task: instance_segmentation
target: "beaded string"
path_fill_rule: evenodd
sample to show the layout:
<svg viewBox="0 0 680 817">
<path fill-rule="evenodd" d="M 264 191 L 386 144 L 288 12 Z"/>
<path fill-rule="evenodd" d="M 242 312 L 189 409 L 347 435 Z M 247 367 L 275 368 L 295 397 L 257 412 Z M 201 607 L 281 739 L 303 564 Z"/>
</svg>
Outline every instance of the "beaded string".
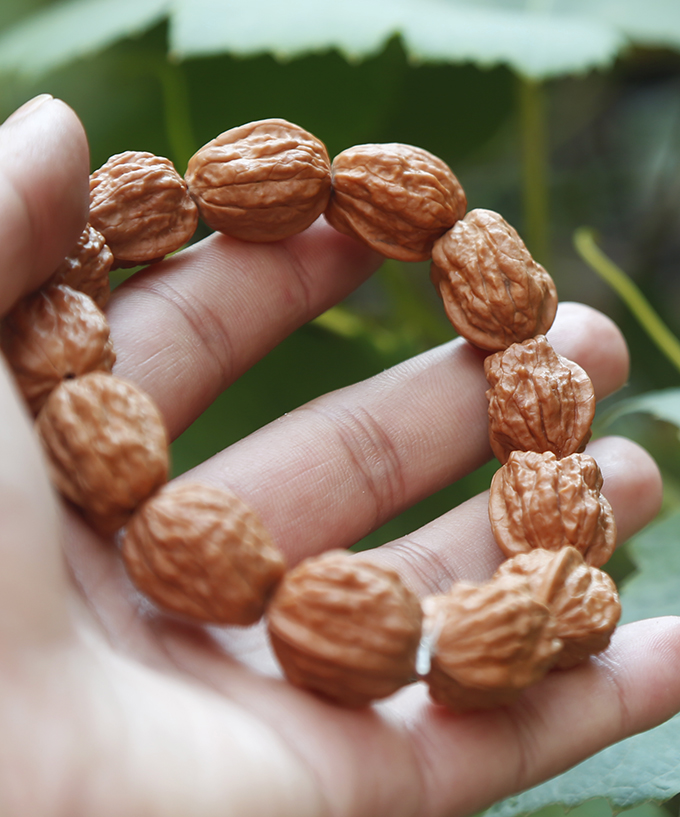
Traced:
<svg viewBox="0 0 680 817">
<path fill-rule="evenodd" d="M 581 368 L 556 354 L 545 337 L 558 307 L 555 286 L 547 272 L 533 260 L 516 232 L 496 212 L 467 209 L 464 191 L 446 164 L 423 149 L 397 144 L 357 146 L 341 153 L 331 165 L 322 142 L 286 120 L 264 120 L 227 131 L 196 152 L 183 179 L 166 158 L 130 151 L 113 157 L 91 176 L 90 221 L 73 251 L 41 289 L 19 302 L 3 321 L 1 345 L 36 422 L 53 483 L 98 532 L 120 532 L 123 559 L 133 584 L 162 610 L 200 622 L 247 625 L 266 615 L 272 645 L 288 680 L 344 706 L 363 706 L 420 677 L 428 682 L 432 698 L 458 712 L 507 704 L 554 667 L 568 668 L 605 648 L 621 612 L 614 585 L 599 568 L 610 556 L 616 538 L 612 512 L 601 493 L 602 477 L 595 461 L 583 453 L 595 405 L 592 384 Z M 454 329 L 472 344 L 486 351 L 491 448 L 502 464 L 491 486 L 490 517 L 494 536 L 507 559 L 491 580 L 483 585 L 455 584 L 449 592 L 420 602 L 395 574 L 339 550 L 309 559 L 287 572 L 285 561 L 255 513 L 231 493 L 191 482 L 168 483 L 167 437 L 157 407 L 138 387 L 111 374 L 115 359 L 103 310 L 109 296 L 108 272 L 115 266 L 146 265 L 181 247 L 192 237 L 200 216 L 210 227 L 248 241 L 279 240 L 307 228 L 323 211 L 333 227 L 359 239 L 388 257 L 403 260 L 432 260 L 432 278 Z M 257 161 L 245 186 L 239 152 L 245 144 L 245 158 L 285 149 L 294 176 L 282 180 L 283 201 L 272 200 L 272 184 L 258 188 Z"/>
</svg>

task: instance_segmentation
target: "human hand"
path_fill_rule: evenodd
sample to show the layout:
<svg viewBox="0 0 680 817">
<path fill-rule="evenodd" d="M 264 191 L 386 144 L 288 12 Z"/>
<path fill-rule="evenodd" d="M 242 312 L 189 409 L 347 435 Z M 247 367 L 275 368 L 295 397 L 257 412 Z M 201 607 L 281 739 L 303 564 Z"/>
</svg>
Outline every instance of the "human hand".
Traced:
<svg viewBox="0 0 680 817">
<path fill-rule="evenodd" d="M 341 710 L 281 680 L 262 628 L 193 627 L 140 605 L 111 543 L 96 536 L 75 514 L 61 506 L 50 488 L 29 420 L 4 366 L 0 372 L 0 502 L 0 652 L 0 813 L 9 817 L 217 816 L 258 817 L 405 817 L 468 814 L 560 771 L 615 740 L 659 723 L 680 708 L 680 627 L 670 618 L 621 627 L 607 652 L 574 669 L 550 674 L 511 707 L 459 717 L 429 703 L 423 684 L 415 684 L 385 702 L 362 711 Z M 489 458 L 482 355 L 458 339 L 361 383 L 319 398 L 253 434 L 196 469 L 193 476 L 236 493 L 257 511 L 292 565 L 308 555 L 349 545 L 414 502 L 463 476 Z M 246 245 L 217 234 L 136 276 L 116 291 L 108 309 L 118 361 L 115 373 L 134 380 L 158 402 L 172 438 L 189 425 L 225 387 L 293 330 L 347 295 L 371 273 L 380 260 L 321 221 L 303 234 L 271 246 Z M 0 127 L 1 310 L 41 284 L 75 243 L 86 218 L 88 158 L 85 136 L 74 114 L 62 103 L 48 99 Z M 370 553 L 370 558 L 396 569 L 419 595 L 446 590 L 454 579 L 485 580 L 500 562 L 482 494 L 416 532 Z M 549 337 L 558 351 L 586 368 L 600 398 L 620 386 L 627 376 L 627 354 L 621 335 L 607 319 L 585 306 L 563 305 Z M 601 467 L 623 541 L 655 515 L 660 499 L 659 473 L 647 455 L 630 441 L 608 438 L 589 446 Z"/>
</svg>

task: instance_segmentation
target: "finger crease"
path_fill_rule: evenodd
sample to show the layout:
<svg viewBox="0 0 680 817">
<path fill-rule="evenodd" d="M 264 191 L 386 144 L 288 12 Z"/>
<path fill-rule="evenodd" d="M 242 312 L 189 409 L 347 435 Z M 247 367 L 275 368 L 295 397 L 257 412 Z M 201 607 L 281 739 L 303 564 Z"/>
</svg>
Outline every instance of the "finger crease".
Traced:
<svg viewBox="0 0 680 817">
<path fill-rule="evenodd" d="M 623 735 L 627 734 L 633 730 L 633 726 L 634 720 L 632 716 L 628 702 L 628 697 L 625 690 L 626 688 L 621 678 L 622 667 L 619 663 L 604 653 L 590 659 L 598 665 L 600 673 L 613 693 L 618 706 L 619 718 L 619 733 Z"/>
<path fill-rule="evenodd" d="M 325 420 L 338 441 L 352 472 L 352 477 L 363 486 L 362 493 L 371 495 L 373 508 L 372 530 L 402 506 L 406 495 L 406 488 L 401 457 L 390 436 L 368 411 L 362 408 L 328 411 L 319 406 L 309 405 L 299 410 L 314 412 Z"/>
<path fill-rule="evenodd" d="M 447 592 L 453 583 L 459 579 L 445 559 L 442 553 L 417 540 L 411 536 L 405 536 L 393 542 L 386 546 L 391 560 L 393 555 L 397 562 L 403 564 L 403 569 L 396 568 L 399 575 L 412 577 L 410 583 L 426 594 Z"/>
<path fill-rule="evenodd" d="M 155 282 L 150 284 L 142 282 L 134 284 L 135 288 L 158 298 L 173 307 L 181 316 L 192 331 L 193 345 L 208 353 L 210 360 L 220 374 L 220 384 L 223 389 L 232 382 L 234 369 L 234 350 L 228 330 L 219 318 L 218 313 L 202 302 L 199 311 L 191 301 L 166 282 Z"/>
<path fill-rule="evenodd" d="M 312 294 L 312 288 L 311 284 L 312 278 L 311 272 L 305 264 L 301 260 L 299 254 L 292 249 L 286 241 L 279 245 L 280 249 L 286 256 L 290 270 L 294 275 L 298 283 L 302 298 L 297 302 L 302 302 L 302 315 L 307 316 L 314 314 L 317 310 L 313 310 L 313 305 L 316 301 Z"/>
<path fill-rule="evenodd" d="M 531 701 L 530 696 L 524 696 L 511 707 L 499 710 L 498 715 L 505 718 L 514 738 L 510 745 L 515 747 L 514 757 L 510 759 L 514 768 L 514 775 L 513 792 L 523 791 L 534 780 L 538 764 L 538 760 L 541 756 L 538 736 L 545 733 L 547 729 L 539 710 Z"/>
</svg>

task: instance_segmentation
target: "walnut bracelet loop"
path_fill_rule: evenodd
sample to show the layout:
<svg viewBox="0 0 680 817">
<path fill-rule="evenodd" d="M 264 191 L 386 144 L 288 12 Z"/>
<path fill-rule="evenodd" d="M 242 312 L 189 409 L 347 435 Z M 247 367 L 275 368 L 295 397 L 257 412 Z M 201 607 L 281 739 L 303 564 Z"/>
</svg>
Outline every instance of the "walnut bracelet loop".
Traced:
<svg viewBox="0 0 680 817">
<path fill-rule="evenodd" d="M 556 355 L 544 337 L 557 311 L 557 291 L 548 273 L 533 260 L 515 230 L 497 214 L 483 209 L 468 212 L 464 190 L 445 162 L 418 147 L 396 144 L 355 146 L 338 155 L 331 165 L 324 144 L 298 126 L 280 119 L 257 121 L 223 133 L 194 154 L 184 180 L 166 159 L 135 150 L 116 155 L 92 175 L 90 221 L 73 252 L 39 291 L 18 303 L 3 323 L 2 347 L 34 414 L 54 485 L 105 535 L 122 528 L 122 555 L 132 582 L 161 609 L 200 622 L 249 625 L 266 613 L 273 648 L 290 682 L 346 706 L 362 706 L 391 694 L 417 677 L 426 678 L 433 699 L 459 712 L 508 704 L 553 667 L 568 667 L 605 648 L 620 613 L 614 586 L 597 568 L 610 554 L 615 531 L 596 463 L 577 460 L 588 436 L 594 403 L 586 374 L 575 364 Z M 486 361 L 492 447 L 504 464 L 494 480 L 490 513 L 497 539 L 509 558 L 490 581 L 480 586 L 461 584 L 421 604 L 395 574 L 341 551 L 306 560 L 291 571 L 255 513 L 231 493 L 181 480 L 168 484 L 167 438 L 157 408 L 139 388 L 110 374 L 115 360 L 102 309 L 108 298 L 110 268 L 150 263 L 180 248 L 194 234 L 199 214 L 211 227 L 246 241 L 276 241 L 305 229 L 323 211 L 331 225 L 395 260 L 432 260 L 431 276 L 454 328 L 471 343 L 494 353 Z M 570 513 L 554 510 L 543 534 L 536 523 L 557 494 L 571 497 Z M 510 415 L 507 394 L 524 395 Z M 523 456 L 531 466 L 523 471 L 516 464 Z M 549 396 L 561 394 L 548 411 Z"/>
</svg>

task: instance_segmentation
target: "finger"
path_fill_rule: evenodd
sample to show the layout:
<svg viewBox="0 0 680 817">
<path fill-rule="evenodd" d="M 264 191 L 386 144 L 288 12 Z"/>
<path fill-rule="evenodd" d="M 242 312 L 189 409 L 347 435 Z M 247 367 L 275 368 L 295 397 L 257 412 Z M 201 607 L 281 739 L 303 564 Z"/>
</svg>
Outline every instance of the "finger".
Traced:
<svg viewBox="0 0 680 817">
<path fill-rule="evenodd" d="M 62 102 L 46 94 L 32 100 L 7 119 L 0 127 L 0 268 L 0 314 L 4 313 L 21 296 L 37 288 L 57 267 L 74 246 L 86 223 L 89 198 L 89 156 L 86 137 L 82 125 L 72 110 Z"/>
<path fill-rule="evenodd" d="M 364 382 L 321 397 L 242 440 L 192 472 L 192 476 L 232 489 L 259 511 L 280 546 L 292 561 L 332 547 L 347 547 L 407 507 L 462 477 L 489 459 L 486 390 L 482 355 L 461 339 L 432 350 Z M 617 328 L 605 316 L 585 306 L 567 305 L 559 310 L 554 334 L 557 351 L 579 362 L 593 377 L 598 394 L 625 382 L 629 365 L 625 344 Z"/>
<path fill-rule="evenodd" d="M 559 353 L 581 365 L 587 372 L 592 380 L 597 401 L 621 388 L 627 382 L 630 362 L 626 342 L 617 326 L 607 318 L 603 323 L 601 313 L 583 304 L 571 302 L 564 302 L 559 305 L 559 319 L 556 319 L 547 336 L 553 346 Z"/>
<path fill-rule="evenodd" d="M 33 648 L 37 644 L 63 636 L 69 631 L 66 592 L 67 584 L 59 540 L 60 519 L 53 492 L 48 481 L 42 457 L 28 417 L 18 396 L 4 361 L 0 358 L 0 507 L 0 633 L 4 643 Z"/>
<path fill-rule="evenodd" d="M 293 331 L 348 295 L 375 270 L 383 258 L 329 227 L 322 217 L 304 233 L 274 244 L 245 243 L 217 234 L 173 257 L 138 274 L 115 292 L 107 312 L 117 353 L 116 374 L 136 381 L 154 398 L 163 412 L 171 437 L 175 437 L 200 415 L 226 387 Z"/>
<path fill-rule="evenodd" d="M 416 531 L 366 554 L 366 558 L 397 571 L 402 578 L 419 596 L 447 592 L 453 583 L 461 580 L 479 582 L 487 580 L 505 558 L 495 542 L 488 516 L 488 492 L 484 492 Z M 616 519 L 619 544 L 624 542 L 653 519 L 659 511 L 662 495 L 662 480 L 657 465 L 644 449 L 625 437 L 602 438 L 588 446 L 587 452 L 597 460 L 604 477 L 603 493 L 610 503 Z"/>
<path fill-rule="evenodd" d="M 88 152 L 83 130 L 74 113 L 66 105 L 46 95 L 31 101 L 0 126 L 0 267 L 2 274 L 0 289 L 0 311 L 7 309 L 19 296 L 40 284 L 55 268 L 76 242 L 86 220 L 88 193 Z M 4 362 L 0 360 L 0 561 L 0 629 L 5 639 L 31 644 L 67 631 L 65 576 L 58 540 L 59 516 L 31 425 Z"/>
<path fill-rule="evenodd" d="M 562 771 L 612 743 L 657 725 L 680 710 L 680 619 L 666 618 L 640 622 L 618 629 L 607 652 L 571 670 L 551 673 L 540 683 L 527 691 L 516 705 L 481 714 L 455 716 L 438 707 L 424 707 L 411 721 L 423 782 L 423 815 L 469 815 L 504 797 L 527 788 Z"/>
<path fill-rule="evenodd" d="M 177 666 L 195 668 L 209 685 L 270 724 L 314 774 L 338 816 L 417 815 L 424 817 L 463 817 L 560 772 L 611 743 L 661 723 L 680 709 L 680 618 L 664 618 L 627 625 L 616 632 L 608 651 L 571 670 L 553 672 L 523 694 L 515 705 L 485 712 L 456 715 L 430 702 L 424 683 L 412 684 L 387 701 L 363 710 L 345 711 L 273 677 L 269 664 L 254 676 L 242 664 L 208 652 L 178 630 L 164 632 L 163 645 Z M 242 634 L 244 640 L 253 634 L 249 631 Z"/>
</svg>

